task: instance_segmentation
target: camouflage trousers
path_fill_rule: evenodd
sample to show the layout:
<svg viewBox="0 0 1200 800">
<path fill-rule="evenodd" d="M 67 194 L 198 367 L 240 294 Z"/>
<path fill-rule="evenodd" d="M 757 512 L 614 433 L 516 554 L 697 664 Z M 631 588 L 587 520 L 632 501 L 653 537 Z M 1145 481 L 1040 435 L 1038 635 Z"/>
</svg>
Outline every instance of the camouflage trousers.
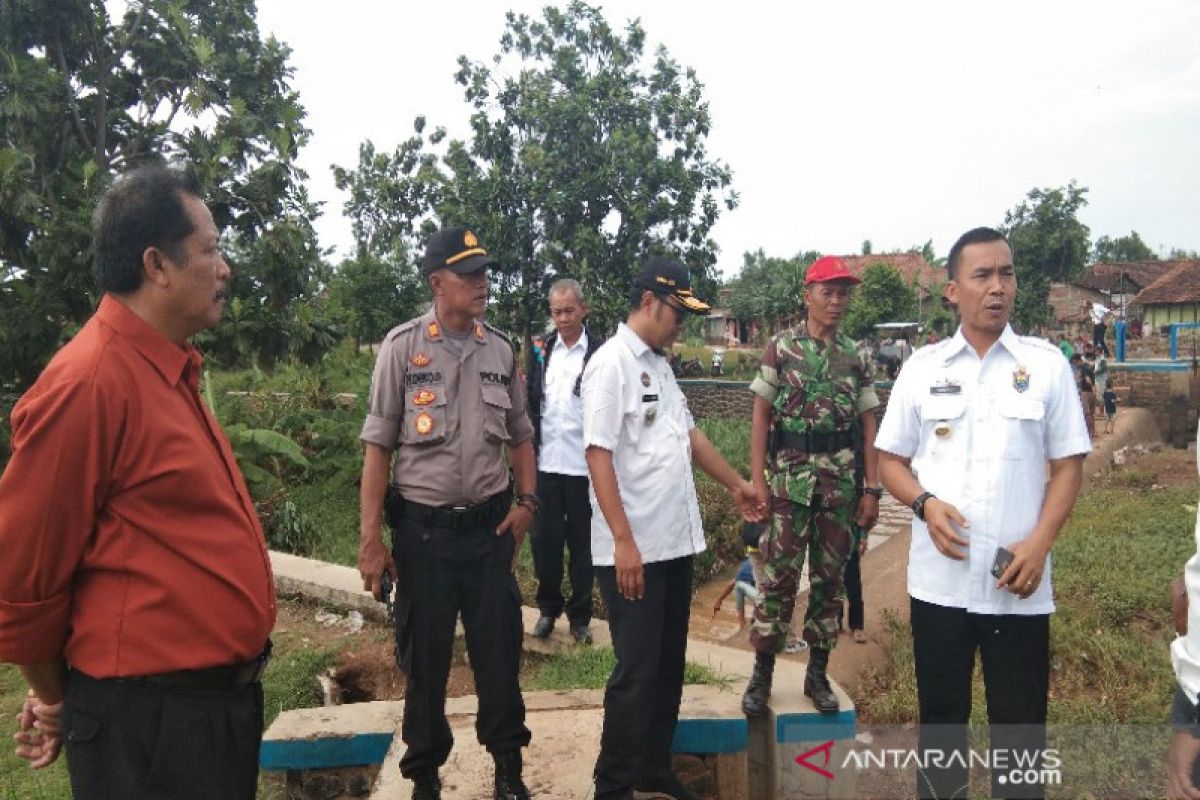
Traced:
<svg viewBox="0 0 1200 800">
<path fill-rule="evenodd" d="M 853 545 L 854 535 L 852 529 L 854 505 L 847 504 L 834 508 L 801 505 L 773 497 L 771 525 L 759 546 L 764 560 L 764 578 L 755 609 L 750 638 L 756 652 L 779 653 L 784 647 L 795 608 L 799 577 L 807 554 L 809 562 L 809 600 L 802 637 L 814 648 L 831 649 L 836 645 L 838 621 L 841 615 L 842 587 L 845 566 Z"/>
</svg>

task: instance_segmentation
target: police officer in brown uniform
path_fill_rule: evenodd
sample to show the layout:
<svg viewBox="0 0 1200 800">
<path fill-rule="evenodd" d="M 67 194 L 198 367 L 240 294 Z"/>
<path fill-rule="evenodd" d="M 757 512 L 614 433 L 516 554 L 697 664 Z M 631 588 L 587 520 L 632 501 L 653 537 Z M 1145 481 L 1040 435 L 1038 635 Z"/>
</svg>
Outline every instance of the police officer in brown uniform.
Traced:
<svg viewBox="0 0 1200 800">
<path fill-rule="evenodd" d="M 522 800 L 529 796 L 521 778 L 521 749 L 530 741 L 518 679 L 523 634 L 519 591 L 512 569 L 514 557 L 538 507 L 532 434 L 511 344 L 506 337 L 481 320 L 488 296 L 487 268 L 494 264 L 470 229 L 452 228 L 438 232 L 428 242 L 422 266 L 434 296 L 433 310 L 390 331 L 380 348 L 372 381 L 368 413 L 361 436 L 365 444 L 359 565 L 365 587 L 379 598 L 382 574 L 396 578 L 396 657 L 407 678 L 402 735 L 407 747 L 400 771 L 414 783 L 413 800 L 440 799 L 439 767 L 446 761 L 454 741 L 443 709 L 456 622 L 461 612 L 478 697 L 477 736 L 496 760 L 495 800 Z M 386 518 L 394 534 L 391 555 L 380 537 L 386 495 Z M 505 445 L 516 482 L 516 504 L 503 454 Z"/>
</svg>

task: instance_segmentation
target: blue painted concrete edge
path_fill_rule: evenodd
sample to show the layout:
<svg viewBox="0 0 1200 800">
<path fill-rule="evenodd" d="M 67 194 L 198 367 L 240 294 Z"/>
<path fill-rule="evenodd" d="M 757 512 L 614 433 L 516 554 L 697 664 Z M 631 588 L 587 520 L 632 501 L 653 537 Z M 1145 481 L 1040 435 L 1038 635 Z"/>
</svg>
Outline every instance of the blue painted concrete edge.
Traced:
<svg viewBox="0 0 1200 800">
<path fill-rule="evenodd" d="M 834 715 L 821 715 L 814 713 L 781 714 L 776 716 L 776 741 L 781 744 L 818 741 L 852 739 L 856 733 L 856 711 L 846 710 Z"/>
<path fill-rule="evenodd" d="M 302 770 L 378 764 L 382 763 L 394 737 L 393 733 L 367 733 L 343 737 L 285 740 L 264 740 L 260 752 L 260 767 L 264 770 Z"/>
<path fill-rule="evenodd" d="M 741 752 L 747 750 L 748 736 L 748 722 L 744 718 L 706 719 L 682 719 L 678 721 L 672 744 L 672 751 L 679 753 L 696 753 L 717 754 Z"/>
</svg>

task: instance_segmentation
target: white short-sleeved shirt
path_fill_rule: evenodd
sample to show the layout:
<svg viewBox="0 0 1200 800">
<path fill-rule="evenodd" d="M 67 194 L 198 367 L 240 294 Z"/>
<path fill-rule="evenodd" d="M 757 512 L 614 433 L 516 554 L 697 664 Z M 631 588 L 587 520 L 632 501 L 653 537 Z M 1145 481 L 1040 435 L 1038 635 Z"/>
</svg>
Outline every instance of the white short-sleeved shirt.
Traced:
<svg viewBox="0 0 1200 800">
<path fill-rule="evenodd" d="M 541 439 L 538 467 L 541 472 L 575 476 L 587 476 L 587 466 L 582 442 L 583 420 L 582 397 L 573 392 L 583 369 L 588 340 L 585 329 L 572 347 L 567 347 L 560 337 L 546 365 L 541 423 Z"/>
<path fill-rule="evenodd" d="M 1198 515 L 1195 536 L 1197 551 L 1186 564 L 1184 574 L 1188 600 L 1188 629 L 1186 635 L 1177 637 L 1172 644 L 1171 649 L 1172 662 L 1179 685 L 1183 689 L 1189 700 L 1196 704 L 1200 690 L 1200 515 Z M 1200 429 L 1196 439 L 1200 443 Z"/>
<path fill-rule="evenodd" d="M 583 434 L 584 447 L 597 446 L 612 452 L 621 500 L 643 563 L 664 561 L 704 552 L 705 544 L 691 464 L 690 431 L 695 424 L 666 358 L 656 353 L 623 322 L 615 335 L 594 352 L 585 371 L 582 390 L 584 411 Z M 593 482 L 590 492 L 592 508 L 592 564 L 603 566 L 614 565 L 614 539 L 596 499 Z"/>
<path fill-rule="evenodd" d="M 954 505 L 971 524 L 960 532 L 969 543 L 966 560 L 956 561 L 938 552 L 923 521 L 913 519 L 908 572 L 908 593 L 918 600 L 984 614 L 1048 614 L 1054 610 L 1049 558 L 1043 579 L 1034 594 L 1024 600 L 1004 589 L 996 589 L 990 570 L 998 546 L 1009 546 L 1029 536 L 1039 518 L 1048 476 L 1046 460 L 1089 453 L 1091 448 L 1079 395 L 1068 363 L 1056 347 L 1036 337 L 1018 337 L 1008 326 L 981 360 L 959 330 L 953 338 L 922 348 L 908 360 L 896 380 L 876 440 L 876 448 L 911 460 L 912 469 L 923 489 Z"/>
</svg>

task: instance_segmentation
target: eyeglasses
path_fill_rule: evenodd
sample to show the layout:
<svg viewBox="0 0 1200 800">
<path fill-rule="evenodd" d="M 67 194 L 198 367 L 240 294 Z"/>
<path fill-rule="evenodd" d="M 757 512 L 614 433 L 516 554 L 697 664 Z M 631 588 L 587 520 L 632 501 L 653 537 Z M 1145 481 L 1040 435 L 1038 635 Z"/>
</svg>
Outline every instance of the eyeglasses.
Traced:
<svg viewBox="0 0 1200 800">
<path fill-rule="evenodd" d="M 675 315 L 675 320 L 677 324 L 681 324 L 683 322 L 685 315 L 685 311 L 682 307 L 670 302 L 665 299 L 665 297 L 660 295 L 658 300 L 673 311 Z"/>
</svg>

